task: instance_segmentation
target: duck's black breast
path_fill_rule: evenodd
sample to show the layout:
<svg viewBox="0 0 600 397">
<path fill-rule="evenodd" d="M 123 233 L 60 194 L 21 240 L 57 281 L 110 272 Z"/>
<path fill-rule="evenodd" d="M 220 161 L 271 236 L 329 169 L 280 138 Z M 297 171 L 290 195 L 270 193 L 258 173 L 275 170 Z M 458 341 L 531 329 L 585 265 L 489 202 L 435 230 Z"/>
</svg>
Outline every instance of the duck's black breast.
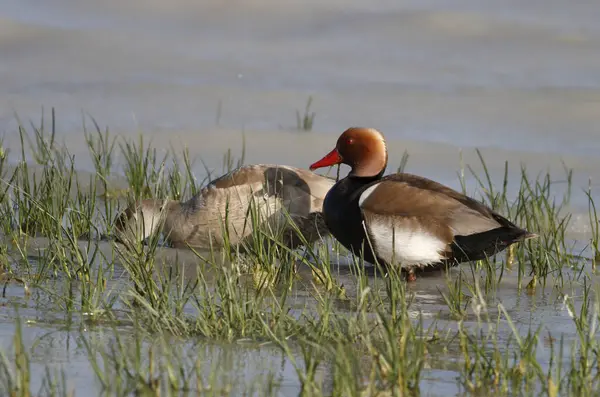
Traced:
<svg viewBox="0 0 600 397">
<path fill-rule="evenodd" d="M 365 231 L 362 224 L 363 218 L 361 210 L 359 206 L 359 199 L 364 190 L 377 181 L 370 179 L 358 178 L 349 176 L 339 181 L 330 189 L 325 198 L 323 205 L 323 215 L 327 226 L 332 235 L 346 248 L 359 256 L 363 245 L 368 248 Z M 372 263 L 374 259 L 370 249 L 365 249 L 364 256 L 365 260 Z"/>
</svg>

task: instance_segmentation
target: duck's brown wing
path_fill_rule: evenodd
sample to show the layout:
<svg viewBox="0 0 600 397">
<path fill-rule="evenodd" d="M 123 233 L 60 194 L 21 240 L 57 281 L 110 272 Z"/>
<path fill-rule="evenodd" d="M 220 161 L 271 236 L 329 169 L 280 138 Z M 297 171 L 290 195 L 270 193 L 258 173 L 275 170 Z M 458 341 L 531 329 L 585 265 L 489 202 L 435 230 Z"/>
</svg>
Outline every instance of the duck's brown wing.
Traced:
<svg viewBox="0 0 600 397">
<path fill-rule="evenodd" d="M 462 239 L 463 244 L 471 242 L 470 238 L 477 240 L 476 236 L 495 230 L 501 230 L 500 236 L 507 233 L 515 226 L 484 205 L 450 188 L 428 179 L 409 174 L 393 174 L 370 186 L 360 196 L 359 203 L 363 216 L 365 228 L 368 236 L 384 260 L 389 260 L 393 254 L 396 260 L 411 264 L 426 264 L 456 257 L 456 250 L 460 249 L 470 254 L 480 252 L 483 248 L 479 245 L 473 248 L 457 246 L 457 239 Z"/>
<path fill-rule="evenodd" d="M 360 205 L 364 214 L 368 216 L 388 216 L 396 218 L 411 219 L 423 229 L 447 239 L 455 235 L 468 235 L 493 229 L 502 226 L 492 210 L 477 201 L 436 182 L 410 174 L 395 174 L 385 178 L 380 182 L 368 188 L 360 197 Z"/>
<path fill-rule="evenodd" d="M 254 165 L 246 165 L 233 170 L 211 181 L 208 186 L 213 186 L 218 189 L 227 189 L 235 186 L 256 184 L 264 182 L 264 171 L 269 168 L 276 167 L 276 165 L 262 164 L 258 164 Z"/>
</svg>

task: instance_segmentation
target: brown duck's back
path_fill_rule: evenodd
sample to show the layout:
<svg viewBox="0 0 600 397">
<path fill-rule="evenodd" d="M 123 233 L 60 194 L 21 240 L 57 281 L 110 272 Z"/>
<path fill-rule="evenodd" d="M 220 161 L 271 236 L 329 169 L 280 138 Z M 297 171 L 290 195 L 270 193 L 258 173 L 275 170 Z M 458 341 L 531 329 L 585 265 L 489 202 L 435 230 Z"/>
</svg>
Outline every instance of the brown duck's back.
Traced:
<svg viewBox="0 0 600 397">
<path fill-rule="evenodd" d="M 267 220 L 268 226 L 275 228 L 286 227 L 289 214 L 309 241 L 314 241 L 321 235 L 326 233 L 324 225 L 320 218 L 324 197 L 336 181 L 332 179 L 320 176 L 306 170 L 277 165 L 252 165 L 239 168 L 211 182 L 198 194 L 172 210 L 165 225 L 165 232 L 170 232 L 169 238 L 176 247 L 189 245 L 197 247 L 222 247 L 228 239 L 230 244 L 236 245 L 252 236 L 253 222 L 249 212 L 254 207 L 262 220 Z M 298 244 L 297 239 L 292 238 L 289 242 L 293 245 Z"/>
</svg>

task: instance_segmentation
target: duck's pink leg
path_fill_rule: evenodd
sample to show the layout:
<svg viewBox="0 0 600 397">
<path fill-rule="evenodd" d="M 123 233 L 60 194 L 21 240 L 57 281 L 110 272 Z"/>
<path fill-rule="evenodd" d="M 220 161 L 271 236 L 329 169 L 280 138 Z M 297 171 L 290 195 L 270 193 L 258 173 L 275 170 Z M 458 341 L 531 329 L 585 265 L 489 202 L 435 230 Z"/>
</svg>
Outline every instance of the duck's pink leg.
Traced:
<svg viewBox="0 0 600 397">
<path fill-rule="evenodd" d="M 415 282 L 417 278 L 415 271 L 413 267 L 412 267 L 410 268 L 409 268 L 406 279 L 407 279 L 407 282 Z"/>
</svg>

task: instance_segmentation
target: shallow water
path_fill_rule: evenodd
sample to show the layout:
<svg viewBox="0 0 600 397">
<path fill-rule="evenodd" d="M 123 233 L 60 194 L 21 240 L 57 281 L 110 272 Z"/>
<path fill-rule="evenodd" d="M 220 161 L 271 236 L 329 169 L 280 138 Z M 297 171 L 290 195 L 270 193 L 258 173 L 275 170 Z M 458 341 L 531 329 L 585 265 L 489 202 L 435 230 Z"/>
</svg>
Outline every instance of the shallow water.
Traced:
<svg viewBox="0 0 600 397">
<path fill-rule="evenodd" d="M 56 308 L 56 303 L 64 299 L 65 283 L 60 278 L 53 282 L 44 283 L 42 288 L 31 288 L 32 294 L 26 294 L 23 286 L 13 282 L 8 283 L 0 301 L 4 309 L 0 310 L 0 345 L 9 355 L 12 350 L 16 321 L 23 321 L 23 342 L 31 348 L 31 363 L 32 389 L 40 388 L 46 370 L 63 371 L 67 376 L 67 390 L 75 390 L 77 395 L 95 395 L 102 388 L 94 373 L 84 339 L 94 348 L 104 350 L 116 345 L 114 330 L 109 325 L 95 324 L 76 312 L 71 314 Z M 205 381 L 217 376 L 213 386 L 222 387 L 235 395 L 254 389 L 260 396 L 266 385 L 273 384 L 277 391 L 276 395 L 297 396 L 301 386 L 291 359 L 274 344 L 243 339 L 230 343 L 214 342 L 203 338 L 181 339 L 173 338 L 167 349 L 176 349 L 188 372 L 199 364 Z M 503 306 L 522 336 L 541 326 L 541 335 L 552 334 L 554 338 L 562 336 L 567 347 L 578 338 L 573 320 L 564 302 L 564 294 L 573 297 L 576 311 L 581 307 L 583 297 L 581 281 L 577 277 L 576 270 L 563 269 L 564 285 L 560 288 L 550 276 L 546 289 L 538 288 L 532 295 L 518 290 L 518 276 L 516 268 L 504 270 L 501 281 L 492 295 L 487 297 L 488 313 L 493 325 L 500 312 L 498 304 Z M 415 319 L 422 317 L 424 330 L 434 325 L 442 333 L 456 331 L 459 323 L 450 313 L 441 294 L 448 293 L 446 277 L 442 272 L 420 276 L 417 282 L 408 285 L 408 293 L 415 298 L 408 314 Z M 450 343 L 449 350 L 439 354 L 439 359 L 431 358 L 423 372 L 420 383 L 422 395 L 435 396 L 453 395 L 463 391 L 457 381 L 461 357 L 460 351 Z M 300 280 L 295 282 L 287 303 L 293 313 L 314 312 L 316 307 L 310 269 L 300 266 L 299 271 Z M 161 248 L 157 251 L 156 262 L 161 270 L 168 269 L 178 260 L 177 269 L 187 279 L 195 279 L 199 259 L 188 250 Z M 344 287 L 349 298 L 356 299 L 356 278 L 344 255 L 336 259 L 332 251 L 333 260 L 341 263 L 332 269 L 333 277 Z M 128 281 L 123 269 L 117 266 L 114 277 L 109 283 L 107 290 L 112 294 L 120 295 L 126 293 Z M 48 246 L 47 238 L 33 239 L 28 247 L 29 260 L 33 265 Z M 121 354 L 134 348 L 136 339 L 132 326 L 121 325 L 117 332 L 126 349 Z M 498 324 L 497 339 L 500 344 L 514 344 L 513 331 L 503 318 Z M 553 354 L 545 339 L 541 339 L 535 357 L 545 369 L 549 364 Z M 327 389 L 331 386 L 333 371 L 332 363 L 324 362 L 317 373 Z M 354 316 L 354 310 L 344 299 L 334 303 L 334 310 L 343 315 Z M 472 313 L 462 320 L 465 327 L 476 333 L 479 328 L 477 318 Z M 111 242 L 97 242 L 103 254 L 110 256 L 114 246 Z M 211 285 L 216 274 L 208 268 L 203 270 L 204 279 Z M 94 353 L 102 368 L 114 366 L 110 360 L 105 362 L 100 353 Z M 461 268 L 450 269 L 449 278 L 456 279 Z M 142 358 L 146 357 L 150 344 L 144 340 Z M 301 353 L 293 350 L 294 359 L 302 363 Z M 78 243 L 82 251 L 88 247 L 86 240 Z M 154 345 L 154 354 L 162 355 L 162 350 Z M 596 274 L 591 281 L 594 285 L 600 282 Z M 463 266 L 464 276 L 470 274 L 467 266 Z M 370 282 L 376 284 L 377 280 L 370 275 Z M 118 304 L 112 308 L 118 311 L 122 305 Z M 564 365 L 568 364 L 568 354 Z"/>
<path fill-rule="evenodd" d="M 15 151 L 19 146 L 14 112 L 27 124 L 30 119 L 37 124 L 44 106 L 47 117 L 52 106 L 57 109 L 59 138 L 65 141 L 81 170 L 94 171 L 82 133 L 82 111 L 124 137 L 133 138 L 141 130 L 159 148 L 188 146 L 192 157 L 202 158 L 218 176 L 222 155 L 229 147 L 238 155 L 246 135 L 246 163 L 281 163 L 306 167 L 331 149 L 340 131 L 351 125 L 373 126 L 383 131 L 389 141 L 390 171 L 398 165 L 404 149 L 410 153 L 407 169 L 457 188 L 460 156 L 481 173 L 474 147 L 481 147 L 495 182 L 500 183 L 506 160 L 512 180 L 517 180 L 522 162 L 532 175 L 549 170 L 556 179 L 563 179 L 562 162 L 575 170 L 570 237 L 579 240 L 582 249 L 589 234 L 587 200 L 583 192 L 591 178 L 594 194 L 600 193 L 600 159 L 600 27 L 600 3 L 550 0 L 487 2 L 473 0 L 439 1 L 283 1 L 257 0 L 238 2 L 177 0 L 173 1 L 0 0 L 0 133 L 5 133 L 4 146 Z M 86 356 L 68 348 L 72 341 L 62 322 L 50 322 L 43 306 L 24 296 L 22 287 L 10 286 L 3 303 L 15 301 L 23 306 L 19 313 L 30 321 L 23 334 L 28 343 L 51 331 L 34 350 L 34 372 L 49 362 L 64 366 L 74 387 L 84 395 L 94 381 Z M 571 320 L 557 297 L 545 294 L 534 297 L 516 293 L 514 276 L 506 275 L 497 296 L 520 326 L 541 324 L 573 335 Z M 417 308 L 433 315 L 445 307 L 437 287 L 446 283 L 444 277 L 428 277 L 411 287 L 417 294 Z M 433 367 L 425 377 L 422 394 L 441 395 L 456 387 L 454 371 Z M 267 353 L 260 359 L 285 362 L 276 372 L 284 384 L 284 395 L 297 395 L 298 383 L 288 361 L 275 353 Z M 295 132 L 296 110 L 302 111 L 311 94 L 316 118 L 312 132 Z M 1 310 L 0 347 L 12 344 L 14 312 Z M 252 362 L 236 346 L 229 351 L 252 376 Z M 199 181 L 203 179 L 203 165 L 198 160 L 193 166 Z M 469 191 L 475 193 L 475 181 L 466 174 Z M 167 248 L 160 254 L 172 259 L 173 252 Z M 262 355 L 257 347 L 250 355 Z"/>
</svg>

